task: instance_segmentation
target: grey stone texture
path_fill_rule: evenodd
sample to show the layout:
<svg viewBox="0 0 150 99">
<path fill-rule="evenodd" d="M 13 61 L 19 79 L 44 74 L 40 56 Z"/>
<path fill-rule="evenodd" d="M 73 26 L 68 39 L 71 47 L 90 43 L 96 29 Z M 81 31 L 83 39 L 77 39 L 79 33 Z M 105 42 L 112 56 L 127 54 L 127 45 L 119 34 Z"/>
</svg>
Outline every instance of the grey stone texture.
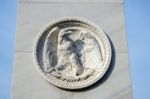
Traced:
<svg viewBox="0 0 150 99">
<path fill-rule="evenodd" d="M 123 1 L 121 0 L 80 0 L 56 0 L 58 1 L 52 0 L 20 0 L 18 10 L 17 25 L 16 42 L 15 46 L 16 46 L 15 50 L 13 78 L 12 99 L 84 99 L 132 99 L 131 85 L 130 70 L 128 59 L 128 55 L 127 42 L 125 26 L 124 15 Z M 54 86 L 44 79 L 43 79 L 34 66 L 33 55 L 33 48 L 35 39 L 40 31 L 45 25 L 54 20 L 63 17 L 79 17 L 87 19 L 92 21 L 105 31 L 110 39 L 112 47 L 113 53 L 112 61 L 109 69 L 102 79 L 98 82 L 92 86 L 86 89 L 74 91 L 65 90 L 58 88 Z"/>
</svg>

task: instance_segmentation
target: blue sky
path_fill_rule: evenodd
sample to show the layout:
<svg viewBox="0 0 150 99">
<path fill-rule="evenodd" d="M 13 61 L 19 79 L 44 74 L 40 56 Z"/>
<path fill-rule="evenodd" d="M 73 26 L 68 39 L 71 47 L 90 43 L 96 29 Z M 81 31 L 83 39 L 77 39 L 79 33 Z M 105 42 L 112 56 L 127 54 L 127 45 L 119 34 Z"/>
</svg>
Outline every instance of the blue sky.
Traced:
<svg viewBox="0 0 150 99">
<path fill-rule="evenodd" d="M 125 10 L 126 24 L 128 39 L 129 56 L 131 71 L 133 94 L 134 99 L 150 99 L 150 43 L 150 0 L 125 0 L 124 6 Z M 11 93 L 12 76 L 13 64 L 13 56 L 15 37 L 16 28 L 17 4 L 17 0 L 0 0 L 0 99 L 10 99 Z"/>
</svg>

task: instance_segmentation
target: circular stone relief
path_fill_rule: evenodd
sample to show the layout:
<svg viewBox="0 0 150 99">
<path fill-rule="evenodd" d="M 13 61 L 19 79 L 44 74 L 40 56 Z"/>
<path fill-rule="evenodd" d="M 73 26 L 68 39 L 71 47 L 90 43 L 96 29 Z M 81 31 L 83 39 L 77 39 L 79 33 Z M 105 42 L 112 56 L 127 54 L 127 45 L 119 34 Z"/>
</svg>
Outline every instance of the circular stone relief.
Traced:
<svg viewBox="0 0 150 99">
<path fill-rule="evenodd" d="M 110 64 L 111 58 L 111 48 L 110 43 L 105 33 L 99 28 L 94 24 L 84 19 L 80 18 L 63 18 L 54 21 L 45 26 L 45 28 L 41 31 L 36 40 L 34 48 L 34 59 L 36 64 L 35 66 L 42 76 L 52 84 L 58 87 L 66 89 L 81 89 L 89 86 L 93 84 L 102 78 L 106 72 Z"/>
</svg>

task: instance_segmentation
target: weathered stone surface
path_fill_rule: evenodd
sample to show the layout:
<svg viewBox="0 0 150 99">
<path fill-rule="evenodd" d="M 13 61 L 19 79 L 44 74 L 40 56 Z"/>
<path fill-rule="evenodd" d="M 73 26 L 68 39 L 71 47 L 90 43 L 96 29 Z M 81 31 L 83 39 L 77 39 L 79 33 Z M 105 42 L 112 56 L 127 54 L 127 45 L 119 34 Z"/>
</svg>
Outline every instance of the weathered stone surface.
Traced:
<svg viewBox="0 0 150 99">
<path fill-rule="evenodd" d="M 122 0 L 94 0 L 95 3 L 89 3 L 92 2 L 87 0 L 75 1 L 71 1 L 65 0 L 61 1 L 35 0 L 20 0 L 18 12 L 17 23 L 16 43 L 14 63 L 13 82 L 12 99 L 48 99 L 52 98 L 57 99 L 84 99 L 82 98 L 91 99 L 100 99 L 98 98 L 107 99 L 132 99 L 131 84 L 130 75 L 130 71 L 128 59 L 128 55 L 125 26 L 124 17 L 123 5 Z M 111 64 L 109 69 L 105 76 L 97 83 L 87 89 L 83 90 L 75 91 L 70 91 L 61 89 L 54 86 L 40 76 L 34 66 L 33 55 L 33 48 L 34 42 L 36 37 L 39 32 L 45 25 L 54 20 L 63 17 L 78 17 L 85 18 L 93 22 L 105 31 L 109 38 L 112 44 L 112 51 L 113 49 L 112 55 L 113 55 Z"/>
<path fill-rule="evenodd" d="M 131 84 L 129 76 L 130 76 L 129 73 L 128 55 L 126 53 L 122 53 L 116 54 L 115 58 L 113 60 L 114 63 L 112 63 L 111 68 L 102 80 L 89 88 L 87 90 L 75 91 L 67 91 L 56 87 L 52 85 L 47 81 L 40 76 L 34 66 L 33 57 L 32 58 L 32 53 L 16 53 L 15 56 L 15 61 L 16 59 L 14 66 L 15 66 L 14 70 L 13 91 L 13 99 L 42 99 L 40 98 L 48 99 L 52 97 L 56 99 L 71 99 L 69 98 L 76 99 L 84 99 L 82 98 L 91 99 L 97 99 L 101 98 L 106 99 L 131 99 Z"/>
<path fill-rule="evenodd" d="M 33 44 L 36 37 L 39 32 L 45 25 L 54 20 L 59 18 L 66 17 L 73 17 L 71 16 L 85 18 L 93 22 L 103 29 L 105 31 L 112 41 L 117 52 L 127 52 L 127 45 L 126 38 L 124 21 L 123 6 L 122 4 L 116 4 L 112 3 L 106 4 L 101 3 L 95 4 L 91 4 L 69 3 L 70 4 L 66 3 L 43 3 L 25 3 L 21 4 L 20 5 L 18 13 L 18 20 L 16 38 L 16 42 L 17 42 L 15 51 L 32 51 L 33 49 Z"/>
</svg>

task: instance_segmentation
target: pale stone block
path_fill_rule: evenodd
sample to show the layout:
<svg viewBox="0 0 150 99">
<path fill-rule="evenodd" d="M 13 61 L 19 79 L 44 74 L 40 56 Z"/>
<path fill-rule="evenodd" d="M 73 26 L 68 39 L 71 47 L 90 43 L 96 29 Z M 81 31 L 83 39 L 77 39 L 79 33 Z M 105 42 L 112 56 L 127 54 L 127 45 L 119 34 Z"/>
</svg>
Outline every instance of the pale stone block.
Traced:
<svg viewBox="0 0 150 99">
<path fill-rule="evenodd" d="M 84 99 L 82 98 L 89 99 L 100 99 L 98 98 L 107 99 L 130 99 L 132 98 L 131 91 L 131 86 L 130 75 L 129 70 L 128 57 L 127 53 L 119 53 L 115 55 L 114 54 L 116 53 L 113 53 L 114 57 L 113 58 L 112 63 L 109 69 L 109 70 L 103 78 L 98 82 L 92 86 L 85 90 L 73 91 L 69 91 L 58 88 L 49 83 L 43 78 L 41 76 L 37 71 L 34 65 L 32 54 L 33 53 L 21 53 L 17 52 L 19 53 L 15 53 L 14 73 L 13 86 L 13 99 L 40 99 L 42 98 L 47 99 L 51 98 L 58 99 Z"/>
<path fill-rule="evenodd" d="M 72 4 L 64 3 L 57 3 L 59 4 L 47 3 L 42 4 L 40 3 L 28 3 L 26 4 L 20 4 L 20 8 L 18 12 L 19 13 L 18 18 L 17 30 L 16 39 L 16 47 L 15 51 L 32 51 L 35 39 L 40 31 L 45 25 L 54 20 L 59 18 L 66 17 L 79 17 L 87 19 L 94 22 L 97 25 L 106 32 L 106 33 L 112 41 L 116 50 L 116 52 L 127 52 L 127 46 L 124 21 L 124 17 L 122 4 L 113 4 L 115 3 L 105 4 L 101 3 L 95 4 L 78 4 L 70 3 Z"/>
<path fill-rule="evenodd" d="M 99 98 L 106 99 L 132 99 L 131 85 L 130 74 L 130 70 L 128 60 L 127 40 L 126 35 L 124 17 L 123 0 L 79 0 L 56 0 L 58 1 L 52 0 L 20 0 L 17 20 L 17 24 L 16 43 L 14 63 L 13 82 L 13 86 L 12 99 L 52 99 L 50 98 L 57 99 L 101 99 Z M 65 90 L 56 87 L 51 84 L 47 81 L 39 74 L 34 66 L 35 66 L 33 59 L 33 50 L 34 42 L 38 34 L 43 27 L 50 22 L 54 20 L 63 17 L 79 17 L 84 18 L 93 22 L 106 32 L 110 40 L 112 47 L 113 55 L 111 64 L 109 69 L 103 78 L 98 82 L 92 86 L 84 90 L 73 91 Z"/>
</svg>

